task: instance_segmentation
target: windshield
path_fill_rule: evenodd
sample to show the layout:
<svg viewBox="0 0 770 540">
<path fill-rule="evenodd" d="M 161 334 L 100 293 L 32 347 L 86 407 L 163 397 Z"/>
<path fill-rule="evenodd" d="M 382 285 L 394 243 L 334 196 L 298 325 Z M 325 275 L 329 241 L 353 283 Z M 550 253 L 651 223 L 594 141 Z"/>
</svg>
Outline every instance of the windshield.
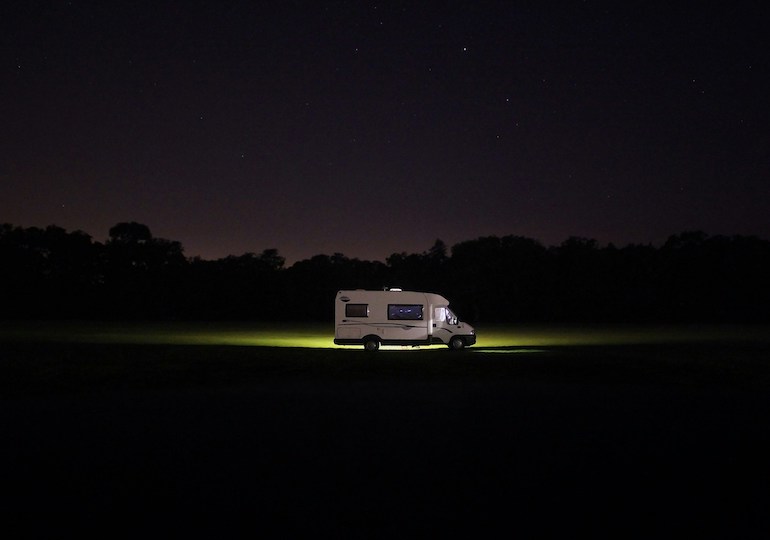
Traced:
<svg viewBox="0 0 770 540">
<path fill-rule="evenodd" d="M 446 308 L 446 319 L 447 323 L 451 325 L 455 325 L 458 324 L 458 319 L 456 315 L 448 308 Z"/>
</svg>

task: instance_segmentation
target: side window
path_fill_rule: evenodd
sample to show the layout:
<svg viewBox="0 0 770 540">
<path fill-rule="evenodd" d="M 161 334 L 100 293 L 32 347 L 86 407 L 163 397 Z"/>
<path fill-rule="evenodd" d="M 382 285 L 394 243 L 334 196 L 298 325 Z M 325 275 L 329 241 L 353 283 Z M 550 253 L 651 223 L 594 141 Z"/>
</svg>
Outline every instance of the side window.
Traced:
<svg viewBox="0 0 770 540">
<path fill-rule="evenodd" d="M 423 320 L 423 305 L 388 304 L 388 320 Z"/>
<path fill-rule="evenodd" d="M 368 317 L 368 304 L 345 304 L 345 317 Z"/>
<path fill-rule="evenodd" d="M 446 308 L 442 307 L 438 307 L 440 308 L 435 308 L 434 314 L 435 312 L 434 318 L 435 322 L 444 322 L 446 319 Z"/>
</svg>

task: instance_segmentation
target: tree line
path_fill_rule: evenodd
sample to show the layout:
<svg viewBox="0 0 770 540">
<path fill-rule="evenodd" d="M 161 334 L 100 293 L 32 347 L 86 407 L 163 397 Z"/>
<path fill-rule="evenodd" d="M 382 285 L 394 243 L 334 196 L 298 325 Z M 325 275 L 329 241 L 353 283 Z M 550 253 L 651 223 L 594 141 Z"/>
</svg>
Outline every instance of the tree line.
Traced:
<svg viewBox="0 0 770 540">
<path fill-rule="evenodd" d="M 148 226 L 136 222 L 116 224 L 103 244 L 82 231 L 69 232 L 58 226 L 24 228 L 7 224 L 0 226 L 0 319 L 135 319 L 297 321 L 330 321 L 333 317 L 333 300 L 337 290 L 351 288 L 377 289 L 386 286 L 440 293 L 450 299 L 455 310 L 470 323 L 518 322 L 770 322 L 770 242 L 753 236 L 710 236 L 700 230 L 673 235 L 662 245 L 599 246 L 595 240 L 572 237 L 555 247 L 522 236 L 484 237 L 459 243 L 449 248 L 439 239 L 425 253 L 394 253 L 383 262 L 320 254 L 288 266 L 275 248 L 212 260 L 186 257 L 181 242 L 153 237 Z"/>
</svg>

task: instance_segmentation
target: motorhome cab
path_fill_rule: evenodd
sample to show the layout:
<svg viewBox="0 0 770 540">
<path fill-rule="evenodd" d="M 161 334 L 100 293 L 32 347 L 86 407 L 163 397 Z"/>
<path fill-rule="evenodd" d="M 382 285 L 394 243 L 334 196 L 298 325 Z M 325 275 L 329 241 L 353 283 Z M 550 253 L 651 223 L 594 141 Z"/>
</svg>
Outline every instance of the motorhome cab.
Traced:
<svg viewBox="0 0 770 540">
<path fill-rule="evenodd" d="M 460 321 L 450 309 L 448 300 L 437 294 L 396 289 L 366 290 L 338 290 L 335 303 L 335 345 L 363 345 L 367 351 L 376 351 L 381 345 L 421 345 L 444 344 L 455 351 L 477 343 L 474 327 Z"/>
</svg>

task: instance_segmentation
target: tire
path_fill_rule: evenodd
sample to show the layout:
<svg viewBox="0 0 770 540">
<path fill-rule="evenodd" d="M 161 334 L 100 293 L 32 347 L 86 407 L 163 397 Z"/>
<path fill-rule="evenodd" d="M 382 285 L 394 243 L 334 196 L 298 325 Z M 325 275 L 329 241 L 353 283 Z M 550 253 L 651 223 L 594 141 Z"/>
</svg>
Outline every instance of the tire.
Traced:
<svg viewBox="0 0 770 540">
<path fill-rule="evenodd" d="M 379 340 L 375 337 L 370 337 L 365 339 L 364 344 L 364 349 L 369 352 L 374 352 L 378 350 L 380 346 Z"/>
<path fill-rule="evenodd" d="M 449 341 L 448 347 L 452 350 L 462 350 L 465 346 L 465 342 L 462 337 L 456 336 Z"/>
</svg>

